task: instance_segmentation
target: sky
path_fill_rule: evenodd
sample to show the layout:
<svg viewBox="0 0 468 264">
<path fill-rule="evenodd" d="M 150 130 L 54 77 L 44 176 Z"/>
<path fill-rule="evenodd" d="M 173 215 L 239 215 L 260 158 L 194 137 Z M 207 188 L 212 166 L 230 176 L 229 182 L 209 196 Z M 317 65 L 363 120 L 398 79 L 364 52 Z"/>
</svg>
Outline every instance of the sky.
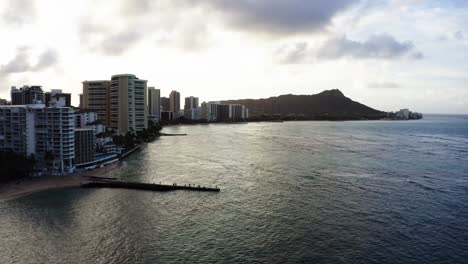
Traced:
<svg viewBox="0 0 468 264">
<path fill-rule="evenodd" d="M 44 90 L 59 89 L 73 93 L 73 103 L 77 105 L 83 81 L 110 79 L 113 74 L 130 73 L 148 81 L 148 85 L 161 89 L 162 96 L 168 96 L 171 90 L 178 90 L 182 97 L 197 96 L 203 101 L 231 99 L 262 98 L 284 94 L 315 94 L 327 89 L 340 89 L 347 97 L 383 111 L 393 111 L 405 108 L 425 113 L 468 114 L 468 1 L 462 0 L 88 0 L 73 1 L 42 0 L 0 0 L 0 98 L 10 99 L 11 86 L 42 85 Z"/>
</svg>

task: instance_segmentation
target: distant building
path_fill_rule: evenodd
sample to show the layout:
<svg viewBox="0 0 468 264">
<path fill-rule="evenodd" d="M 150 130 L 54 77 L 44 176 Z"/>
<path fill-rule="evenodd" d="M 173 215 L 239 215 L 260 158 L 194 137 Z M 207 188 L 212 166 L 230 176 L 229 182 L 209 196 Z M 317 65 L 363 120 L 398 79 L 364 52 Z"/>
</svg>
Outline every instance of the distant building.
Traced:
<svg viewBox="0 0 468 264">
<path fill-rule="evenodd" d="M 94 155 L 95 157 L 95 142 L 94 131 L 91 129 L 75 129 L 75 164 L 78 165 L 87 163 L 95 161 Z"/>
<path fill-rule="evenodd" d="M 103 121 L 106 126 L 110 126 L 111 119 L 110 112 L 110 100 L 111 102 L 110 93 L 111 81 L 105 80 L 98 81 L 83 81 L 83 93 L 81 97 L 80 109 L 84 110 L 88 110 L 97 113 L 99 120 Z"/>
<path fill-rule="evenodd" d="M 170 94 L 170 111 L 175 113 L 178 114 L 180 110 L 180 93 L 174 90 Z"/>
<path fill-rule="evenodd" d="M 230 104 L 229 107 L 229 120 L 232 121 L 236 122 L 244 120 L 243 119 L 242 114 L 243 110 L 242 107 L 244 106 L 237 104 Z"/>
<path fill-rule="evenodd" d="M 165 121 L 169 121 L 174 120 L 174 113 L 170 111 L 165 111 L 161 112 L 161 120 Z"/>
<path fill-rule="evenodd" d="M 197 97 L 189 96 L 191 97 L 186 97 L 185 100 L 184 110 L 188 110 L 197 109 L 199 108 L 199 98 Z"/>
<path fill-rule="evenodd" d="M 83 103 L 84 105 L 83 100 L 83 94 L 79 94 L 79 108 L 82 109 L 83 109 Z"/>
<path fill-rule="evenodd" d="M 39 104 L 44 104 L 44 93 L 41 86 L 24 86 L 18 89 L 14 85 L 11 89 L 11 104 L 14 105 L 18 105 Z"/>
<path fill-rule="evenodd" d="M 226 105 L 219 102 L 207 102 L 209 103 L 204 102 L 201 106 L 200 113 L 200 118 L 208 121 L 209 122 L 216 122 L 214 121 L 223 122 L 231 121 L 236 122 L 243 121 L 249 117 L 249 110 L 245 106 L 237 104 L 232 104 Z"/>
<path fill-rule="evenodd" d="M 82 111 L 77 111 L 75 114 L 75 128 L 80 129 L 92 129 L 94 133 L 95 136 L 101 133 L 105 133 L 106 132 L 106 128 L 102 121 L 98 120 L 97 113 L 89 111 L 81 110 Z"/>
<path fill-rule="evenodd" d="M 201 111 L 200 116 L 201 114 L 201 119 L 207 120 L 209 122 L 215 122 L 218 116 L 218 105 L 220 105 L 220 103 L 218 102 L 207 102 L 209 103 L 204 102 L 201 106 Z"/>
<path fill-rule="evenodd" d="M 244 106 L 242 106 L 242 119 L 244 119 L 244 120 L 249 118 L 249 109 Z"/>
<path fill-rule="evenodd" d="M 170 98 L 166 97 L 162 97 L 160 98 L 161 106 L 161 111 L 167 112 L 170 111 Z"/>
<path fill-rule="evenodd" d="M 46 92 L 45 95 L 45 103 L 47 107 L 71 107 L 71 94 L 69 93 L 63 93 L 62 90 L 58 89 L 52 89 L 51 92 Z"/>
<path fill-rule="evenodd" d="M 47 107 L 43 104 L 36 104 L 32 105 L 24 105 L 0 106 L 0 151 L 10 150 L 27 157 L 33 156 L 41 167 L 57 173 L 69 173 L 73 171 L 75 166 L 75 153 L 74 149 L 75 145 L 74 130 L 74 109 L 67 107 Z"/>
<path fill-rule="evenodd" d="M 182 110 L 184 111 L 184 115 L 183 115 L 185 119 L 192 120 L 200 120 L 201 118 L 201 113 L 200 109 L 188 109 L 186 110 Z"/>
<path fill-rule="evenodd" d="M 401 109 L 400 111 L 394 112 L 388 112 L 387 115 L 387 119 L 396 120 L 416 120 L 424 118 L 422 113 L 414 112 L 413 112 L 408 109 Z"/>
<path fill-rule="evenodd" d="M 153 87 L 149 87 L 148 90 L 148 101 L 149 117 L 155 120 L 159 120 L 160 119 L 161 107 L 161 103 L 160 90 Z"/>
<path fill-rule="evenodd" d="M 110 105 L 111 105 L 110 109 L 111 117 L 110 127 L 116 130 L 118 134 L 125 134 L 128 132 L 137 132 L 147 128 L 148 123 L 147 120 L 148 116 L 147 101 L 147 81 L 138 78 L 132 74 L 121 74 L 112 76 L 110 96 L 111 98 Z"/>
<path fill-rule="evenodd" d="M 9 102 L 5 99 L 0 99 L 0 105 L 9 105 Z"/>
<path fill-rule="evenodd" d="M 95 122 L 98 120 L 97 116 L 98 116 L 96 112 L 95 112 L 83 110 L 75 112 L 75 127 L 78 128 L 84 128 L 87 124 Z"/>
<path fill-rule="evenodd" d="M 217 104 L 217 115 L 215 120 L 221 122 L 225 122 L 230 121 L 230 109 L 231 111 L 230 105 L 219 104 L 218 106 Z"/>
</svg>

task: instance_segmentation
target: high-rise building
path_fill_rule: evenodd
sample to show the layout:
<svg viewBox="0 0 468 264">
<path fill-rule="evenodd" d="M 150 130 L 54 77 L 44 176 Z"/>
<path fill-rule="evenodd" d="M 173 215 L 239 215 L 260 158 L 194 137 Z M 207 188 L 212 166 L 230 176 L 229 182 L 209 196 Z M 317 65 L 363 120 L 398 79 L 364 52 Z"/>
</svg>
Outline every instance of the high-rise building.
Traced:
<svg viewBox="0 0 468 264">
<path fill-rule="evenodd" d="M 216 121 L 225 122 L 230 120 L 230 107 L 229 105 L 219 104 L 217 106 L 217 112 Z"/>
<path fill-rule="evenodd" d="M 201 113 L 200 109 L 186 109 L 188 110 L 184 110 L 184 115 L 183 115 L 185 119 L 190 120 L 200 120 L 201 118 Z"/>
<path fill-rule="evenodd" d="M 11 104 L 14 105 L 18 105 L 39 104 L 43 104 L 44 102 L 44 93 L 41 86 L 24 86 L 18 89 L 14 85 L 11 89 Z"/>
<path fill-rule="evenodd" d="M 249 109 L 244 106 L 242 106 L 242 119 L 244 119 L 244 120 L 249 118 Z"/>
<path fill-rule="evenodd" d="M 96 111 L 94 112 L 86 110 L 82 110 L 75 112 L 75 128 L 83 128 L 88 124 L 96 122 L 98 120 Z"/>
<path fill-rule="evenodd" d="M 87 163 L 92 162 L 96 159 L 94 157 L 95 153 L 95 142 L 94 131 L 91 129 L 75 129 L 75 164 L 78 165 Z"/>
<path fill-rule="evenodd" d="M 69 93 L 63 93 L 61 89 L 52 89 L 51 92 L 46 92 L 45 95 L 45 103 L 47 107 L 53 106 L 58 107 L 71 107 L 71 94 Z"/>
<path fill-rule="evenodd" d="M 10 150 L 28 157 L 33 156 L 42 167 L 58 173 L 68 173 L 74 170 L 75 151 L 74 148 L 75 143 L 74 132 L 74 109 L 67 107 L 46 107 L 42 104 L 35 104 L 33 105 L 24 105 L 0 106 L 0 150 Z"/>
<path fill-rule="evenodd" d="M 238 104 L 229 104 L 229 119 L 232 121 L 238 122 L 243 120 L 242 116 L 243 110 L 243 106 Z"/>
<path fill-rule="evenodd" d="M 197 109 L 199 108 L 199 98 L 197 97 L 189 96 L 191 97 L 186 97 L 185 100 L 184 110 L 188 110 Z"/>
<path fill-rule="evenodd" d="M 83 94 L 79 94 L 79 108 L 82 109 L 83 109 L 83 103 L 84 105 L 83 100 Z"/>
<path fill-rule="evenodd" d="M 170 111 L 176 113 L 174 114 L 178 114 L 180 110 L 180 93 L 174 90 L 170 93 Z"/>
<path fill-rule="evenodd" d="M 0 106 L 0 151 L 5 151 L 10 150 L 21 155 L 28 157 L 35 154 L 35 137 L 34 114 L 29 111 L 27 106 L 23 105 L 18 105 L 16 106 Z"/>
<path fill-rule="evenodd" d="M 111 79 L 110 100 L 110 127 L 112 128 L 120 134 L 125 134 L 132 131 L 137 132 L 147 128 L 147 119 L 148 115 L 147 104 L 147 81 L 138 79 L 135 75 L 130 74 L 113 75 Z"/>
<path fill-rule="evenodd" d="M 216 121 L 218 117 L 219 105 L 221 105 L 221 103 L 219 102 L 208 102 L 206 105 L 206 110 L 205 117 L 207 121 L 211 122 Z"/>
<path fill-rule="evenodd" d="M 249 116 L 249 111 L 244 105 L 236 104 L 232 104 L 226 105 L 219 102 L 203 102 L 201 108 L 200 115 L 201 119 L 205 119 L 209 122 L 219 121 L 222 122 L 228 121 L 232 121 L 236 122 L 246 120 Z"/>
<path fill-rule="evenodd" d="M 82 101 L 79 109 L 88 110 L 97 113 L 99 120 L 103 122 L 106 126 L 110 126 L 110 93 L 111 81 L 106 80 L 102 80 L 98 81 L 83 81 L 83 88 Z"/>
<path fill-rule="evenodd" d="M 106 132 L 106 128 L 102 121 L 98 120 L 97 115 L 97 113 L 89 111 L 84 110 L 80 110 L 80 111 L 75 112 L 75 128 L 88 129 L 92 129 L 96 137 L 99 134 L 104 133 Z"/>
<path fill-rule="evenodd" d="M 165 112 L 169 112 L 170 110 L 170 98 L 166 97 L 162 97 L 160 98 L 161 106 L 161 111 Z"/>
<path fill-rule="evenodd" d="M 153 87 L 149 87 L 148 90 L 148 105 L 150 119 L 151 118 L 158 120 L 160 119 L 161 105 L 160 90 Z"/>
<path fill-rule="evenodd" d="M 61 173 L 68 173 L 73 172 L 75 163 L 74 148 L 75 144 L 74 135 L 74 109 L 67 107 L 39 107 L 35 109 L 36 145 L 36 156 L 40 160 L 44 161 L 46 167 Z"/>
</svg>

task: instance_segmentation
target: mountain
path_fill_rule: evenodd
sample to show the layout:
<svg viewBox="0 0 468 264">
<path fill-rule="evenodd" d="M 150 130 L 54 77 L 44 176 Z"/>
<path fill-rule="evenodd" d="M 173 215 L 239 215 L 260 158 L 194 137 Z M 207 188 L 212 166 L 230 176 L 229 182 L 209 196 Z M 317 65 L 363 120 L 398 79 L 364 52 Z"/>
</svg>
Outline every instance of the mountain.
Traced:
<svg viewBox="0 0 468 264">
<path fill-rule="evenodd" d="M 252 118 L 257 118 L 269 116 L 275 116 L 284 119 L 292 118 L 297 119 L 339 120 L 372 119 L 379 119 L 385 117 L 386 113 L 381 111 L 376 110 L 360 103 L 354 101 L 348 98 L 337 88 L 332 90 L 327 90 L 315 95 L 295 95 L 289 94 L 276 97 L 272 97 L 265 99 L 254 99 L 232 100 L 223 101 L 222 103 L 231 104 L 240 104 L 244 105 L 249 109 L 249 113 Z"/>
</svg>

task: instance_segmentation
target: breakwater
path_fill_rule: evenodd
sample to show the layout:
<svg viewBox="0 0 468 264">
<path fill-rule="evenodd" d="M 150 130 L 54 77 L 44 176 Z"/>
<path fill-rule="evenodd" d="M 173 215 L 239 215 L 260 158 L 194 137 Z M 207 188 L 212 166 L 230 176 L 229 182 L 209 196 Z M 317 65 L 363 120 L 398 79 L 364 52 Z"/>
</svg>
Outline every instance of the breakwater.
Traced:
<svg viewBox="0 0 468 264">
<path fill-rule="evenodd" d="M 130 189 L 138 190 L 155 191 L 167 191 L 186 190 L 190 191 L 213 192 L 220 192 L 220 190 L 217 186 L 213 187 L 209 187 L 198 185 L 182 185 L 174 184 L 170 185 L 149 183 L 129 182 L 120 181 L 111 179 L 106 179 L 98 180 L 96 176 L 92 178 L 88 178 L 88 181 L 81 184 L 81 188 L 107 188 Z"/>
</svg>

